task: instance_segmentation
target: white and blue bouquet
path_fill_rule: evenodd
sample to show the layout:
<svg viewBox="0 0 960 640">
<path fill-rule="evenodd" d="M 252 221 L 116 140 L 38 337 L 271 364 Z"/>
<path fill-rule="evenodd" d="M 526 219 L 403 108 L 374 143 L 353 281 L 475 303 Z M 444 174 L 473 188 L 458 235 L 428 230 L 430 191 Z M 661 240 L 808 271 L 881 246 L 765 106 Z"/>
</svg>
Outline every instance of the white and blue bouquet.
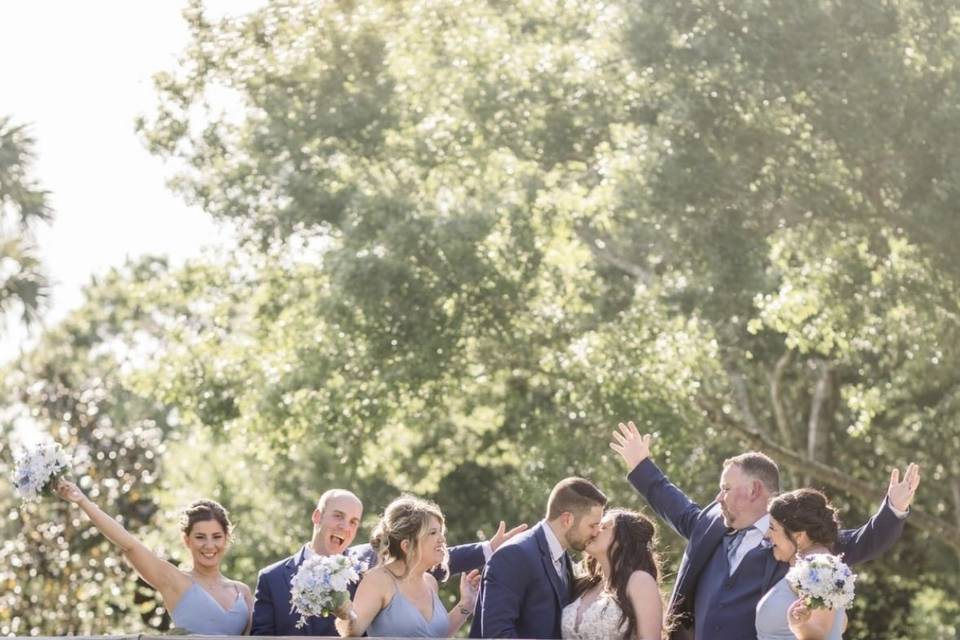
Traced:
<svg viewBox="0 0 960 640">
<path fill-rule="evenodd" d="M 809 609 L 840 609 L 849 607 L 854 599 L 854 585 L 856 576 L 839 556 L 828 554 L 814 554 L 799 559 L 786 575 L 787 581 Z"/>
<path fill-rule="evenodd" d="M 365 566 L 356 564 L 354 560 L 347 556 L 338 554 L 329 556 L 316 555 L 303 562 L 292 581 L 291 596 L 292 605 L 291 610 L 300 614 L 296 627 L 301 628 L 305 625 L 307 617 L 332 615 L 334 611 L 349 601 L 348 585 L 358 581 Z"/>
<path fill-rule="evenodd" d="M 15 468 L 13 474 L 14 485 L 17 493 L 24 501 L 37 501 L 42 494 L 51 495 L 59 478 L 70 465 L 70 461 L 60 445 L 53 441 L 39 443 L 23 451 L 15 460 Z"/>
</svg>

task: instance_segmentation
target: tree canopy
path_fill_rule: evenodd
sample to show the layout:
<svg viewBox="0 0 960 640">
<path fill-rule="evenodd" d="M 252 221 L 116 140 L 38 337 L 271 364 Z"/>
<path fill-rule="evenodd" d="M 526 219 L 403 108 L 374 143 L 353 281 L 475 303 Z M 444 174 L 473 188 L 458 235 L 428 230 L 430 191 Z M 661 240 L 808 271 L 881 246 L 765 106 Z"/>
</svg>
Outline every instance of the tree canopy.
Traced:
<svg viewBox="0 0 960 640">
<path fill-rule="evenodd" d="M 23 124 L 15 124 L 10 117 L 0 115 L 0 320 L 6 322 L 13 313 L 28 325 L 36 321 L 46 295 L 47 281 L 32 234 L 35 223 L 49 221 L 52 217 L 48 192 L 41 187 L 34 176 L 35 142 Z"/>
<path fill-rule="evenodd" d="M 172 270 L 151 261 L 129 266 L 89 289 L 87 305 L 70 320 L 84 331 L 53 336 L 27 362 L 55 362 L 56 368 L 30 365 L 24 383 L 56 379 L 60 366 L 78 371 L 66 387 L 73 395 L 96 379 L 110 388 L 112 424 L 156 423 L 157 442 L 136 451 L 158 464 L 144 529 L 170 544 L 170 510 L 200 488 L 243 516 L 232 566 L 251 584 L 257 568 L 288 553 L 308 534 L 311 503 L 326 487 L 350 486 L 365 500 L 367 524 L 401 490 L 432 497 L 446 510 L 453 542 L 491 531 L 498 520 L 535 522 L 553 482 L 571 473 L 593 477 L 616 503 L 642 508 L 606 444 L 617 421 L 632 419 L 657 435 L 654 459 L 691 497 L 709 503 L 725 456 L 760 447 L 780 462 L 789 487 L 822 486 L 854 526 L 877 508 L 891 468 L 918 461 L 925 477 L 904 538 L 887 557 L 863 567 L 847 637 L 944 637 L 955 629 L 960 521 L 960 372 L 956 209 L 958 8 L 947 2 L 882 2 L 868 7 L 821 0 L 663 3 L 481 2 L 372 0 L 367 2 L 276 2 L 245 17 L 210 22 L 196 3 L 186 13 L 193 39 L 175 70 L 157 76 L 158 107 L 137 125 L 151 150 L 186 167 L 170 182 L 186 199 L 236 228 L 244 243 L 233 256 Z M 667 565 L 675 568 L 682 542 L 662 527 Z M 103 373 L 88 353 L 115 359 Z M 70 420 L 41 414 L 54 430 Z"/>
</svg>

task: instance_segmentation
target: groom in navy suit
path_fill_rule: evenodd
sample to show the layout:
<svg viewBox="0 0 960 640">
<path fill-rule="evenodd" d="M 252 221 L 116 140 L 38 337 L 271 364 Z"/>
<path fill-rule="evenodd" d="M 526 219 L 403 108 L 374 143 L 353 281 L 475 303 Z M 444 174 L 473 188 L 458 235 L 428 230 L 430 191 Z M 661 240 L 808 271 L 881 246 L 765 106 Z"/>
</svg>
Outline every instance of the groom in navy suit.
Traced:
<svg viewBox="0 0 960 640">
<path fill-rule="evenodd" d="M 775 463 L 762 453 L 745 453 L 725 461 L 718 494 L 714 502 L 702 509 L 671 483 L 650 459 L 650 435 L 641 436 L 632 421 L 626 425 L 620 424 L 611 447 L 622 456 L 630 471 L 628 480 L 658 514 L 679 534 L 688 540 L 677 576 L 668 611 L 677 622 L 671 640 L 694 638 L 698 640 L 756 640 L 755 611 L 760 598 L 787 573 L 788 564 L 776 561 L 765 537 L 770 519 L 767 509 L 768 500 L 779 492 L 779 472 Z M 901 483 L 897 469 L 892 474 L 887 497 L 879 511 L 858 530 L 841 530 L 836 550 L 849 565 L 872 559 L 890 548 L 900 535 L 919 480 L 919 469 L 911 463 Z"/>
<path fill-rule="evenodd" d="M 251 635 L 272 636 L 338 636 L 334 616 L 310 617 L 302 628 L 295 627 L 300 615 L 291 611 L 291 582 L 301 564 L 312 555 L 332 555 L 346 553 L 358 563 L 374 566 L 378 558 L 369 543 L 350 547 L 361 523 L 363 505 L 357 496 L 347 490 L 333 489 L 322 494 L 312 515 L 313 538 L 295 554 L 262 570 L 259 575 L 256 590 Z M 486 560 L 498 546 L 524 529 L 523 525 L 507 532 L 502 521 L 497 533 L 488 543 L 460 545 L 449 549 L 449 569 L 451 574 L 466 572 L 483 566 Z M 352 599 L 357 584 L 348 587 Z"/>
<path fill-rule="evenodd" d="M 486 567 L 477 600 L 478 613 L 471 628 L 471 638 L 502 638 L 557 639 L 561 638 L 561 616 L 563 608 L 569 603 L 573 577 L 568 550 L 582 551 L 599 533 L 599 525 L 607 498 L 594 484 L 582 478 L 571 477 L 560 481 L 553 489 L 548 500 L 546 519 L 506 544 L 491 558 Z"/>
</svg>

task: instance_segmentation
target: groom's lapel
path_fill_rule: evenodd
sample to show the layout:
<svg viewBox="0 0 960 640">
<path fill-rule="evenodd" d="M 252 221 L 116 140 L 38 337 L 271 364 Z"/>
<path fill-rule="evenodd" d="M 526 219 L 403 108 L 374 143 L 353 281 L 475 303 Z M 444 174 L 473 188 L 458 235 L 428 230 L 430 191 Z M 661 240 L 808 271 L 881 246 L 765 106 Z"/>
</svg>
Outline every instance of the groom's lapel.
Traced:
<svg viewBox="0 0 960 640">
<path fill-rule="evenodd" d="M 543 568 L 554 591 L 559 604 L 562 608 L 566 603 L 567 597 L 566 595 L 567 591 L 554 565 L 544 531 L 542 529 L 536 532 L 536 537 L 541 557 Z"/>
<path fill-rule="evenodd" d="M 566 590 L 555 568 L 549 553 L 544 553 L 542 556 L 542 564 L 552 586 L 560 606 L 564 606 L 566 599 Z"/>
</svg>

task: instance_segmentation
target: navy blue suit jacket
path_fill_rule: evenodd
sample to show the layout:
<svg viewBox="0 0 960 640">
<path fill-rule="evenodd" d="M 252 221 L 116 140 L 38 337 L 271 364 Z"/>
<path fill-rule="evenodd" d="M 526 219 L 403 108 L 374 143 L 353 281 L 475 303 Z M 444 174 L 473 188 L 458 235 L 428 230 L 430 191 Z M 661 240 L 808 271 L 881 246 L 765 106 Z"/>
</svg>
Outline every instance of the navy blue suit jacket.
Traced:
<svg viewBox="0 0 960 640">
<path fill-rule="evenodd" d="M 276 636 L 338 636 L 334 616 L 309 617 L 305 626 L 298 629 L 296 625 L 300 615 L 291 611 L 291 585 L 293 577 L 305 559 L 305 549 L 301 548 L 299 552 L 262 570 L 258 577 L 251 630 L 251 635 Z M 475 543 L 450 548 L 449 570 L 451 575 L 481 568 L 486 560 L 480 543 Z M 362 544 L 349 548 L 347 554 L 370 567 L 376 564 L 376 555 L 369 544 Z M 349 587 L 352 598 L 358 585 L 354 584 Z"/>
<path fill-rule="evenodd" d="M 477 604 L 478 611 L 469 635 L 473 638 L 511 638 L 552 639 L 561 637 L 561 613 L 570 600 L 569 587 L 565 586 L 558 575 L 553 563 L 544 531 L 546 523 L 540 522 L 536 526 L 508 541 L 492 556 L 485 569 Z M 566 561 L 569 586 L 573 582 L 570 562 Z"/>
<path fill-rule="evenodd" d="M 727 530 L 718 503 L 713 502 L 705 508 L 701 508 L 670 482 L 659 468 L 649 459 L 644 459 L 628 476 L 628 480 L 639 493 L 644 496 L 654 511 L 688 542 L 683 555 L 668 610 L 681 621 L 673 637 L 684 637 L 684 629 L 692 626 L 694 602 L 698 579 Z M 841 531 L 836 551 L 844 554 L 844 561 L 849 565 L 869 560 L 889 549 L 902 533 L 904 520 L 897 517 L 885 500 L 879 511 L 859 529 Z M 765 561 L 763 573 L 754 577 L 761 582 L 761 594 L 768 590 L 786 574 L 789 565 L 775 560 L 771 549 Z M 745 628 L 754 629 L 755 601 L 752 607 L 742 612 Z M 727 640 L 719 635 L 715 640 Z"/>
</svg>

